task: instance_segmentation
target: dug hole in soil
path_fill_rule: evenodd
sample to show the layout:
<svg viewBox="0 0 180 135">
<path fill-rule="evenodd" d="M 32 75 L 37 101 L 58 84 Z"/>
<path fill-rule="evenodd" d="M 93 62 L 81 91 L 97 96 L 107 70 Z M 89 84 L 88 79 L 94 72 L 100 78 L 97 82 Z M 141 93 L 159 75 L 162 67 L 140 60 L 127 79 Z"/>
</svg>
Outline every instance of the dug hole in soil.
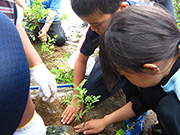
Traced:
<svg viewBox="0 0 180 135">
<path fill-rule="evenodd" d="M 51 57 L 42 53 L 38 49 L 39 47 L 35 45 L 34 46 L 37 50 L 43 61 L 49 70 L 53 67 L 57 69 L 69 68 L 69 67 L 73 68 L 74 63 L 77 56 L 78 51 L 84 39 L 88 26 L 83 22 L 73 13 L 72 12 L 70 5 L 70 0 L 62 0 L 62 8 L 65 7 L 64 8 L 66 12 L 64 13 L 68 15 L 68 20 L 63 20 L 62 25 L 65 31 L 68 40 L 67 41 L 64 46 L 60 47 L 56 47 L 53 49 L 54 53 Z M 51 103 L 47 101 L 48 102 L 43 102 L 41 98 L 37 96 L 38 94 L 36 90 L 31 90 L 31 96 L 33 100 L 37 113 L 42 117 L 46 126 L 57 125 L 62 126 L 61 121 L 61 115 L 65 109 L 66 107 L 65 103 L 62 103 L 62 100 L 71 97 L 72 91 L 72 89 L 68 88 L 60 88 L 62 89 L 58 89 L 57 96 L 57 98 Z M 73 122 L 69 125 L 73 127 L 76 125 L 92 119 L 95 119 L 102 118 L 106 115 L 118 109 L 123 106 L 126 102 L 125 96 L 121 89 L 120 92 L 116 94 L 116 95 L 106 99 L 101 102 L 97 103 L 94 108 L 89 111 L 82 119 L 82 121 L 78 122 Z M 121 129 L 122 125 L 122 121 L 118 123 L 109 125 L 105 128 L 103 132 L 102 132 L 97 135 L 113 135 L 115 134 L 117 130 Z M 147 116 L 146 115 L 145 130 L 144 135 L 147 135 L 147 130 L 151 124 L 155 122 L 156 120 L 156 116 L 154 112 L 150 110 Z M 94 55 L 90 57 L 90 59 L 87 66 L 87 75 L 91 70 L 94 62 L 94 58 L 98 55 L 98 49 L 97 49 Z M 72 56 L 69 61 L 65 61 L 63 60 L 64 54 L 72 54 Z M 65 135 L 73 135 L 72 130 L 69 134 L 69 132 L 64 134 Z M 31 81 L 31 85 L 37 85 L 32 81 Z M 65 6 L 63 6 L 63 4 L 68 4 Z"/>
</svg>

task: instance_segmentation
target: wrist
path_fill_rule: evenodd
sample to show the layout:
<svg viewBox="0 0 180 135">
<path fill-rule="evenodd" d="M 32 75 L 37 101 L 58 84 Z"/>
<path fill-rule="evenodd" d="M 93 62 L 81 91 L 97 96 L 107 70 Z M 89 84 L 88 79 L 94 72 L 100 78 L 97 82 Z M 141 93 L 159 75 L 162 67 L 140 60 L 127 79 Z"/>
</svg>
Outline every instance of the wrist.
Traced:
<svg viewBox="0 0 180 135">
<path fill-rule="evenodd" d="M 110 115 L 106 115 L 103 119 L 105 127 L 111 124 L 113 124 L 111 121 Z"/>
<path fill-rule="evenodd" d="M 38 69 L 44 67 L 45 67 L 44 63 L 41 63 L 36 65 L 28 68 L 30 68 L 30 70 Z"/>
</svg>

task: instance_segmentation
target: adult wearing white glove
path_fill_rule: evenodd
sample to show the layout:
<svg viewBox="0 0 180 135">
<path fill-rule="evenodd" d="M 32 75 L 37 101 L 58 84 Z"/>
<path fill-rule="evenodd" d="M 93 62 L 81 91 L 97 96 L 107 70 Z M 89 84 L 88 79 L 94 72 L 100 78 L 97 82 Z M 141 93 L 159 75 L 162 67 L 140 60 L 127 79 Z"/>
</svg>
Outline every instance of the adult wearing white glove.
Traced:
<svg viewBox="0 0 180 135">
<path fill-rule="evenodd" d="M 31 74 L 36 84 L 38 84 L 40 86 L 39 91 L 39 96 L 41 97 L 43 96 L 42 100 L 45 101 L 47 101 L 50 97 L 50 102 L 53 102 L 56 96 L 57 90 L 56 84 L 55 77 L 46 67 L 43 63 L 41 64 L 40 64 L 34 67 L 30 68 Z"/>
</svg>

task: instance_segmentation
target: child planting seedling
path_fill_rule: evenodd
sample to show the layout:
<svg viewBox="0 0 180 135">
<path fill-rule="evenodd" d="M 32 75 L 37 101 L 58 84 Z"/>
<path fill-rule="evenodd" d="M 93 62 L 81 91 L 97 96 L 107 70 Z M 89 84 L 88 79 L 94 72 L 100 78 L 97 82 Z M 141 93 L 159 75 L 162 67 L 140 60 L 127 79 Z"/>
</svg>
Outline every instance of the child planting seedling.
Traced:
<svg viewBox="0 0 180 135">
<path fill-rule="evenodd" d="M 27 32 L 29 37 L 33 42 L 36 41 L 37 43 L 40 42 L 42 43 L 42 49 L 41 47 L 42 52 L 46 52 L 50 55 L 52 55 L 53 51 L 52 50 L 54 46 L 55 45 L 60 46 L 64 45 L 64 44 L 67 39 L 64 32 L 63 28 L 61 26 L 61 20 L 63 19 L 67 19 L 67 17 L 66 15 L 60 16 L 61 2 L 62 1 L 58 1 L 36 0 L 30 0 L 30 4 L 28 7 L 27 5 L 23 7 L 25 16 L 25 20 L 27 23 L 25 27 L 26 27 L 26 32 Z"/>
<path fill-rule="evenodd" d="M 77 85 L 73 84 L 75 88 L 74 89 L 78 91 L 78 94 L 73 95 L 72 100 L 77 99 L 79 99 L 76 101 L 78 101 L 74 106 L 70 103 L 72 102 L 69 100 L 63 100 L 63 102 L 66 102 L 66 105 L 72 105 L 74 107 L 77 112 L 75 115 L 76 116 L 75 121 L 81 121 L 80 118 L 91 109 L 95 106 L 93 104 L 97 102 L 99 102 L 99 98 L 102 96 L 100 96 L 86 95 L 87 91 L 86 88 L 82 88 L 83 85 L 86 80 L 83 80 L 79 86 L 79 88 Z M 81 105 L 82 106 L 85 105 L 85 108 L 83 112 L 79 112 L 78 109 Z"/>
</svg>

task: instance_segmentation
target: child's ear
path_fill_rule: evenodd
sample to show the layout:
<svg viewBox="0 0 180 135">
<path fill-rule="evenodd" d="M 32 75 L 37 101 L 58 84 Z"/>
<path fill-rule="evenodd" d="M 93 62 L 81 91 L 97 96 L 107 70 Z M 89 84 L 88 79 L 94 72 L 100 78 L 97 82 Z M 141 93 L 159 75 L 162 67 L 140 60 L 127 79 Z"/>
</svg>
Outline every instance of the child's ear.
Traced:
<svg viewBox="0 0 180 135">
<path fill-rule="evenodd" d="M 144 70 L 148 70 L 146 71 L 149 72 L 153 74 L 157 74 L 158 73 L 160 69 L 159 68 L 156 64 L 145 64 L 142 66 L 146 69 Z"/>
<path fill-rule="evenodd" d="M 119 10 L 121 10 L 128 7 L 129 6 L 128 2 L 121 2 L 119 6 Z"/>
</svg>

